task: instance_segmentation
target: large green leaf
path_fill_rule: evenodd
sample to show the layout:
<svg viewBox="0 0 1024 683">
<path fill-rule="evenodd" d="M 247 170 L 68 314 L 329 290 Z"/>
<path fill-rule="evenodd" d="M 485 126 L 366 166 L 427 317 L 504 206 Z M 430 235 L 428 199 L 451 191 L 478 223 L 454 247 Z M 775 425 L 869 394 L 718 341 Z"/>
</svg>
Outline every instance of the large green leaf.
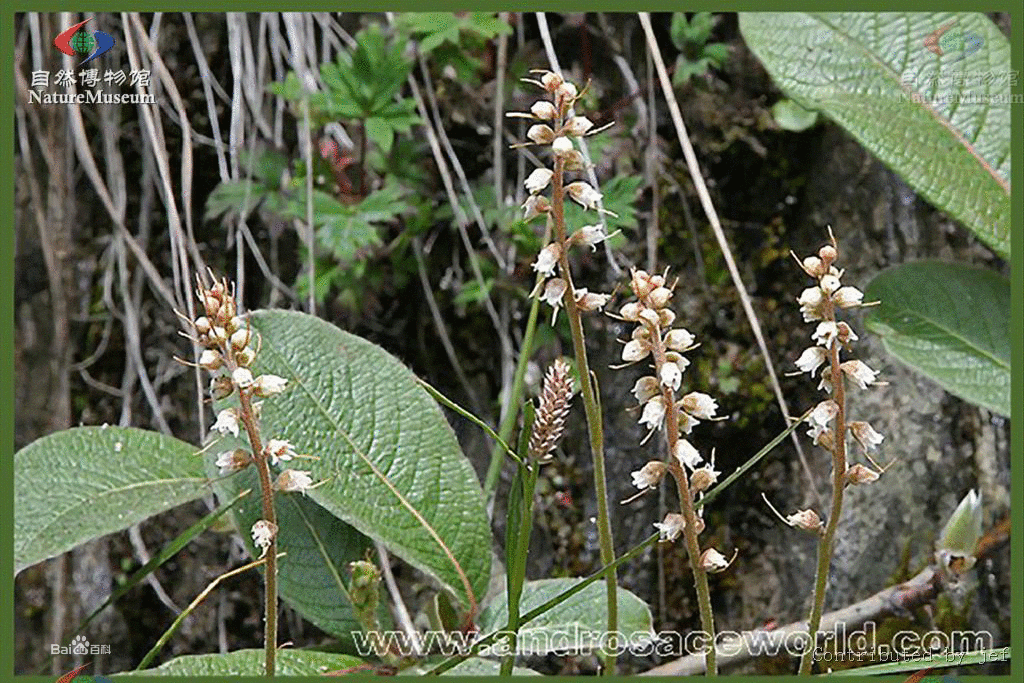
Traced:
<svg viewBox="0 0 1024 683">
<path fill-rule="evenodd" d="M 523 625 L 519 629 L 519 646 L 524 652 L 528 649 L 537 654 L 570 646 L 595 647 L 602 644 L 598 642 L 572 642 L 573 634 L 589 633 L 596 636 L 605 632 L 607 625 L 607 590 L 604 582 L 595 582 L 572 597 Z M 627 638 L 623 645 L 648 643 L 655 638 L 651 614 L 647 605 L 629 590 L 618 588 L 618 631 Z M 523 588 L 520 610 L 524 614 L 573 587 L 580 579 L 559 579 L 528 581 Z M 494 599 L 483 611 L 478 621 L 481 634 L 503 629 L 507 626 L 508 614 L 506 596 L 502 594 Z"/>
<path fill-rule="evenodd" d="M 881 337 L 887 350 L 899 359 L 935 381 L 952 394 L 1006 416 L 1010 416 L 1010 395 L 1011 385 L 1010 282 L 993 271 L 972 266 L 931 261 L 920 261 L 892 267 L 877 275 L 866 289 L 866 300 L 881 300 L 880 306 L 871 309 L 867 317 L 868 328 Z"/>
<path fill-rule="evenodd" d="M 202 459 L 191 444 L 155 432 L 122 427 L 81 427 L 58 432 L 38 439 L 15 453 L 14 550 L 16 571 L 66 551 L 86 541 L 124 529 L 149 517 L 201 496 L 210 491 Z"/>
<path fill-rule="evenodd" d="M 783 91 L 805 108 L 823 111 L 937 207 L 955 216 L 1004 258 L 1010 255 L 1010 86 L 1012 77 L 1009 42 L 984 14 L 954 13 L 790 13 L 741 13 L 740 24 L 745 40 Z"/>
<path fill-rule="evenodd" d="M 372 343 L 345 332 L 313 316 L 289 311 L 258 311 L 250 317 L 262 340 L 256 370 L 288 378 L 288 391 L 263 402 L 264 438 L 287 438 L 299 452 L 314 455 L 318 460 L 292 462 L 293 467 L 310 470 L 315 480 L 325 482 L 307 495 L 319 505 L 369 537 L 379 540 L 401 558 L 440 581 L 465 607 L 482 597 L 490 577 L 490 532 L 479 483 L 438 406 L 397 359 Z"/>
<path fill-rule="evenodd" d="M 349 580 L 348 563 L 362 559 L 372 544 L 368 538 L 305 496 L 277 493 L 275 504 L 279 528 L 278 551 L 286 554 L 278 562 L 278 588 L 280 597 L 305 618 L 321 629 L 338 637 L 346 646 L 351 644 L 352 632 L 360 630 L 348 593 Z M 256 556 L 249 531 L 254 523 L 263 517 L 258 478 L 255 471 L 251 469 L 218 482 L 217 491 L 222 498 L 229 499 L 242 490 L 250 488 L 257 492 L 235 507 L 233 518 L 250 552 Z M 232 440 L 225 442 L 228 449 L 237 445 Z"/>
<path fill-rule="evenodd" d="M 265 654 L 262 649 L 247 649 L 221 654 L 188 655 L 176 658 L 157 667 L 136 672 L 126 672 L 117 676 L 128 676 L 135 675 L 150 676 L 154 675 L 195 677 L 264 676 Z M 283 676 L 318 676 L 331 672 L 354 668 L 364 664 L 363 660 L 347 655 L 309 650 L 281 649 L 276 654 L 275 674 Z"/>
</svg>

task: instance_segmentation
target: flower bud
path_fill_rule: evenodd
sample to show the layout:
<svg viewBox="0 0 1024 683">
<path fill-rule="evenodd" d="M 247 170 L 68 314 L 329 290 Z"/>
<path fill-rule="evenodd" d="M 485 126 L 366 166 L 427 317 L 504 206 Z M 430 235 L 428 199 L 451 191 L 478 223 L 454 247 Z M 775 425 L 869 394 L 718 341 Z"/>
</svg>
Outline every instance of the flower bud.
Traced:
<svg viewBox="0 0 1024 683">
<path fill-rule="evenodd" d="M 650 345 L 637 340 L 631 340 L 624 345 L 622 356 L 623 361 L 628 363 L 637 362 L 645 358 L 650 352 Z"/>
<path fill-rule="evenodd" d="M 639 315 L 640 321 L 652 328 L 658 327 L 660 319 L 658 312 L 649 308 L 644 308 Z"/>
<path fill-rule="evenodd" d="M 622 306 L 618 314 L 624 319 L 631 322 L 635 322 L 639 320 L 639 316 L 643 308 L 639 302 L 629 302 Z"/>
<path fill-rule="evenodd" d="M 823 523 L 818 515 L 813 510 L 807 509 L 792 514 L 786 517 L 786 523 L 795 528 L 801 529 L 810 532 L 820 534 L 823 528 Z"/>
<path fill-rule="evenodd" d="M 880 474 L 863 465 L 858 463 L 848 468 L 845 476 L 848 484 L 859 485 L 872 483 L 878 480 Z"/>
<path fill-rule="evenodd" d="M 242 367 L 247 367 L 251 365 L 255 358 L 255 350 L 250 347 L 247 347 L 235 353 L 234 357 L 237 364 Z"/>
<path fill-rule="evenodd" d="M 677 328 L 671 330 L 665 335 L 664 340 L 665 344 L 668 349 L 680 352 L 689 350 L 695 344 L 695 338 L 690 332 L 683 328 Z"/>
<path fill-rule="evenodd" d="M 544 168 L 536 168 L 529 176 L 524 183 L 527 190 L 532 194 L 539 193 L 547 187 L 551 180 L 553 173 L 550 169 Z"/>
<path fill-rule="evenodd" d="M 562 136 L 558 136 L 552 143 L 552 151 L 557 156 L 564 156 L 573 151 L 573 146 L 571 141 L 568 137 Z"/>
<path fill-rule="evenodd" d="M 801 265 L 805 272 L 812 277 L 819 278 L 825 274 L 826 270 L 820 258 L 816 256 L 808 256 L 802 260 Z"/>
<path fill-rule="evenodd" d="M 650 282 L 650 276 L 646 271 L 640 270 L 635 270 L 632 272 L 630 285 L 636 297 L 641 300 L 645 299 L 654 288 Z"/>
<path fill-rule="evenodd" d="M 252 372 L 248 368 L 242 367 L 238 367 L 232 373 L 232 379 L 233 381 L 239 389 L 246 389 L 253 384 L 254 380 Z"/>
<path fill-rule="evenodd" d="M 224 327 L 218 326 L 214 326 L 208 335 L 210 342 L 217 345 L 223 345 L 227 343 L 228 339 L 227 333 Z"/>
<path fill-rule="evenodd" d="M 553 104 L 547 101 L 542 100 L 534 103 L 531 107 L 531 112 L 534 117 L 541 120 L 552 120 L 557 116 L 557 112 Z"/>
<path fill-rule="evenodd" d="M 545 124 L 535 124 L 528 129 L 527 134 L 528 139 L 537 144 L 551 144 L 555 138 L 555 133 L 550 127 Z"/>
<path fill-rule="evenodd" d="M 701 555 L 699 561 L 699 565 L 704 572 L 709 573 L 719 573 L 730 567 L 731 561 L 726 559 L 720 552 L 713 548 L 707 548 Z"/>
<path fill-rule="evenodd" d="M 832 245 L 825 245 L 819 250 L 818 255 L 825 266 L 830 266 L 834 262 L 837 257 L 837 251 Z"/>
<path fill-rule="evenodd" d="M 668 307 L 658 310 L 659 324 L 660 328 L 669 328 L 674 322 L 676 318 L 675 313 Z"/>
<path fill-rule="evenodd" d="M 220 309 L 221 301 L 218 297 L 209 294 L 205 294 L 203 298 L 204 309 L 208 317 L 212 318 L 216 317 Z"/>
<path fill-rule="evenodd" d="M 218 351 L 211 349 L 206 349 L 201 354 L 199 360 L 199 365 L 203 368 L 212 372 L 223 366 L 223 360 L 220 353 Z"/>
<path fill-rule="evenodd" d="M 231 334 L 245 327 L 245 323 L 243 319 L 239 316 L 235 316 L 228 321 L 225 325 L 225 328 L 228 333 Z"/>
<path fill-rule="evenodd" d="M 553 93 L 563 84 L 563 79 L 559 74 L 548 71 L 541 78 L 541 82 L 544 88 L 549 92 Z"/>
<path fill-rule="evenodd" d="M 577 98 L 577 87 L 572 83 L 565 80 L 557 89 L 555 94 L 558 101 L 564 105 L 566 104 L 570 104 Z"/>
<path fill-rule="evenodd" d="M 657 461 L 649 461 L 641 470 L 637 471 L 631 472 L 633 486 L 639 489 L 654 489 L 661 481 L 667 471 L 667 467 L 663 462 Z"/>
<path fill-rule="evenodd" d="M 194 321 L 194 328 L 199 335 L 207 335 L 211 330 L 212 326 L 209 319 L 205 316 L 201 316 Z"/>
<path fill-rule="evenodd" d="M 663 287 L 665 283 L 665 277 L 659 274 L 655 274 L 650 276 L 649 281 L 653 287 L 657 288 L 659 287 Z"/>
<path fill-rule="evenodd" d="M 241 328 L 243 329 L 238 329 L 230 336 L 230 341 L 232 348 L 237 352 L 247 347 L 251 338 L 251 330 L 248 328 Z"/>
<path fill-rule="evenodd" d="M 568 135 L 580 137 L 584 135 L 591 130 L 594 124 L 587 118 L 583 116 L 574 116 L 569 120 L 564 129 L 564 132 Z"/>
<path fill-rule="evenodd" d="M 611 297 L 606 294 L 588 292 L 586 287 L 575 291 L 574 296 L 578 308 L 583 311 L 589 312 L 602 309 Z"/>
<path fill-rule="evenodd" d="M 223 375 L 219 375 L 211 379 L 210 386 L 210 394 L 214 400 L 221 400 L 231 395 L 234 390 L 234 384 L 229 377 Z"/>
<path fill-rule="evenodd" d="M 223 321 L 225 325 L 236 316 L 236 306 L 233 297 L 225 297 L 217 314 L 218 320 Z"/>
<path fill-rule="evenodd" d="M 648 297 L 649 304 L 656 309 L 664 308 L 667 304 L 673 293 L 667 288 L 659 286 L 650 293 Z"/>
<path fill-rule="evenodd" d="M 863 293 L 855 287 L 850 286 L 840 287 L 833 295 L 832 299 L 836 306 L 844 309 L 862 305 L 863 299 Z"/>
</svg>

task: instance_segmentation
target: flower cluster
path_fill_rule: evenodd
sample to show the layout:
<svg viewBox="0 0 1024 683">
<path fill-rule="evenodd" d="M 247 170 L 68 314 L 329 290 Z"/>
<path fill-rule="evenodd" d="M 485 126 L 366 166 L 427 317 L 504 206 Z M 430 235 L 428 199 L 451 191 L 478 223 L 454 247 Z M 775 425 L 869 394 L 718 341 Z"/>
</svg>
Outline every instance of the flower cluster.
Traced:
<svg viewBox="0 0 1024 683">
<path fill-rule="evenodd" d="M 673 294 L 673 287 L 667 285 L 666 276 L 632 269 L 630 285 L 636 299 L 623 305 L 618 314 L 622 320 L 636 324 L 622 352 L 624 367 L 650 358 L 654 373 L 637 379 L 632 391 L 641 408 L 640 423 L 648 428 L 644 443 L 668 422 L 668 445 L 672 456 L 665 461 L 650 461 L 639 470 L 631 473 L 633 483 L 640 491 L 634 498 L 657 487 L 667 473 L 676 479 L 683 505 L 693 511 L 693 501 L 716 483 L 721 472 L 715 470 L 714 457 L 706 463 L 695 447 L 680 434 L 689 435 L 700 421 L 715 419 L 718 408 L 716 400 L 707 394 L 694 391 L 679 397 L 683 373 L 691 363 L 683 354 L 698 346 L 693 335 L 682 327 L 673 328 L 675 314 L 668 306 Z M 674 541 L 685 531 L 685 514 L 668 513 L 663 521 L 654 524 L 664 540 Z M 699 566 L 707 572 L 723 571 L 729 564 L 717 550 L 709 549 L 699 557 Z M 695 531 L 698 535 L 705 529 L 703 520 L 695 515 Z"/>
<path fill-rule="evenodd" d="M 829 397 L 816 405 L 806 419 L 810 427 L 808 434 L 815 444 L 834 452 L 849 431 L 865 456 L 874 465 L 870 455 L 884 439 L 867 421 L 845 421 L 845 378 L 861 389 L 884 384 L 877 380 L 878 373 L 860 360 L 842 358 L 841 353 L 850 353 L 850 343 L 859 339 L 848 323 L 837 320 L 837 311 L 865 306 L 863 293 L 854 287 L 842 285 L 841 281 L 844 271 L 834 265 L 838 255 L 836 242 L 833 236 L 830 244 L 822 245 L 817 254 L 800 259 L 793 254 L 803 271 L 817 281 L 815 286 L 804 289 L 797 300 L 805 322 L 816 324 L 810 339 L 815 343 L 803 351 L 794 363 L 800 372 L 820 377 L 818 389 L 828 392 Z M 846 470 L 846 484 L 864 484 L 876 481 L 880 473 L 857 463 Z"/>
<path fill-rule="evenodd" d="M 259 349 L 253 345 L 256 336 L 248 322 L 238 315 L 234 292 L 226 280 L 216 281 L 208 289 L 200 283 L 196 291 L 204 313 L 193 321 L 182 315 L 195 334 L 186 336 L 203 348 L 197 365 L 212 373 L 210 392 L 215 401 L 227 398 L 238 392 L 240 406 L 220 410 L 211 431 L 238 437 L 242 425 L 252 434 L 258 434 L 257 424 L 263 403 L 254 399 L 270 397 L 285 391 L 288 380 L 273 374 L 254 375 L 251 369 Z M 240 448 L 219 453 L 214 462 L 223 476 L 245 469 L 256 462 L 252 452 Z M 262 446 L 260 456 L 272 465 L 288 461 L 297 455 L 292 445 L 284 439 L 269 439 Z M 276 488 L 281 491 L 307 491 L 313 484 L 307 471 L 285 469 L 278 476 Z"/>
<path fill-rule="evenodd" d="M 561 202 L 567 197 L 585 208 L 598 210 L 602 195 L 585 181 L 579 180 L 564 184 L 564 173 L 584 171 L 584 159 L 574 140 L 599 132 L 588 118 L 573 114 L 573 105 L 580 96 L 575 85 L 553 72 L 541 71 L 539 80 L 523 79 L 546 90 L 549 98 L 536 101 L 527 112 L 512 112 L 507 115 L 536 121 L 527 132 L 528 143 L 550 147 L 553 168 L 536 168 L 523 183 L 530 195 L 523 206 L 525 221 L 543 214 L 553 221 L 553 202 Z M 565 269 L 567 251 L 574 246 L 589 246 L 592 250 L 609 236 L 601 225 L 589 225 L 580 228 L 567 237 L 557 233 L 564 232 L 564 225 L 555 231 L 555 239 L 540 251 L 531 267 L 546 278 L 533 293 L 554 308 L 553 320 L 571 285 L 571 279 Z M 601 309 L 608 302 L 609 295 L 573 288 L 572 301 L 579 310 L 588 311 Z M 550 185 L 560 195 L 550 200 L 544 193 Z M 559 267 L 564 268 L 558 277 L 554 274 Z"/>
<path fill-rule="evenodd" d="M 539 403 L 528 444 L 528 451 L 532 460 L 544 461 L 554 449 L 563 434 L 573 392 L 571 375 L 569 366 L 560 359 L 556 359 L 549 368 L 545 376 Z"/>
</svg>

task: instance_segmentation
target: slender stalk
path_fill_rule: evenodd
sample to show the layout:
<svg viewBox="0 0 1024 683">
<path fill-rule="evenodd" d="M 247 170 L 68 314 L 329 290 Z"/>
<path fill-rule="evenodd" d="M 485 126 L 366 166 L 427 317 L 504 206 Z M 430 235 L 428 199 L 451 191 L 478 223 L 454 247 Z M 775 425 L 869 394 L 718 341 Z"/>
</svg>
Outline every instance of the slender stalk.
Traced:
<svg viewBox="0 0 1024 683">
<path fill-rule="evenodd" d="M 277 631 L 277 599 L 276 576 L 277 554 L 277 529 L 273 487 L 267 457 L 262 448 L 260 433 L 250 394 L 245 391 L 239 391 L 240 408 L 239 415 L 248 435 L 254 459 L 259 476 L 262 497 L 263 517 L 271 526 L 275 530 L 265 554 L 265 671 L 267 676 L 274 676 L 275 666 Z"/>
<path fill-rule="evenodd" d="M 832 398 L 838 406 L 834 433 L 833 454 L 832 505 L 827 523 L 819 543 L 814 594 L 808 624 L 809 643 L 801 658 L 799 675 L 810 675 L 813 666 L 818 632 L 822 616 L 827 586 L 827 582 L 834 546 L 835 535 L 841 514 L 844 489 L 846 482 L 846 446 L 845 395 L 844 381 L 840 364 L 838 340 L 834 340 L 829 350 L 829 358 L 833 391 Z M 835 321 L 834 305 L 828 300 L 827 309 L 827 319 Z"/>
<path fill-rule="evenodd" d="M 707 639 L 705 657 L 707 676 L 717 676 L 715 641 L 715 627 L 706 572 L 700 566 L 701 551 L 698 536 L 698 519 L 689 487 L 686 472 L 674 456 L 679 437 L 678 413 L 675 401 L 674 391 L 670 387 L 662 386 L 662 395 L 666 402 L 666 436 L 668 452 L 667 462 L 669 472 L 676 481 L 681 510 L 685 521 L 683 531 L 689 562 L 694 578 L 702 629 Z M 665 355 L 666 351 L 660 329 L 651 335 L 651 345 L 658 376 L 661 368 L 667 361 Z"/>
<path fill-rule="evenodd" d="M 594 481 L 598 507 L 598 529 L 602 563 L 606 565 L 613 563 L 615 556 L 608 502 L 603 446 L 603 427 L 599 404 L 595 393 L 590 371 L 581 316 L 574 297 L 574 287 L 568 260 L 567 249 L 563 249 L 559 259 L 560 272 L 567 285 L 564 297 L 564 304 L 569 320 L 589 435 L 594 465 Z M 556 155 L 552 180 L 552 210 L 556 240 L 564 245 L 567 236 L 564 215 L 564 159 Z M 606 631 L 610 634 L 617 632 L 617 574 L 613 569 L 606 574 L 608 623 Z M 605 652 L 603 675 L 615 675 L 616 658 L 615 652 Z"/>
</svg>

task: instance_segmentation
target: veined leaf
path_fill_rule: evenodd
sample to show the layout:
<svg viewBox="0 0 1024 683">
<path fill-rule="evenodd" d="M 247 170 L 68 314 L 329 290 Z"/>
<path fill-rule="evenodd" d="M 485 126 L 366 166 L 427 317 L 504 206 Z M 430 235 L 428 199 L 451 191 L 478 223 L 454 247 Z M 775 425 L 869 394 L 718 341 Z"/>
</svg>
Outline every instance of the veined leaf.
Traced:
<svg viewBox="0 0 1024 683">
<path fill-rule="evenodd" d="M 188 655 L 176 658 L 152 669 L 122 673 L 118 676 L 172 676 L 195 677 L 264 676 L 265 654 L 262 649 L 247 649 L 221 654 Z M 354 668 L 364 664 L 363 660 L 349 655 L 316 651 L 285 648 L 277 651 L 275 673 L 281 676 L 320 676 L 330 672 Z"/>
<path fill-rule="evenodd" d="M 980 13 L 741 13 L 740 24 L 745 40 L 783 91 L 806 109 L 818 110 L 832 118 L 938 208 L 953 215 L 1005 259 L 1010 255 L 1010 88 L 1012 75 L 1009 42 L 990 20 Z"/>
<path fill-rule="evenodd" d="M 34 441 L 15 454 L 14 549 L 16 571 L 66 551 L 86 541 L 127 528 L 151 516 L 202 496 L 210 491 L 202 459 L 191 444 L 156 432 L 123 427 L 80 427 L 51 434 Z"/>
<path fill-rule="evenodd" d="M 869 329 L 880 336 L 887 350 L 900 360 L 933 380 L 954 395 L 1009 417 L 1011 405 L 1011 333 L 1010 282 L 993 271 L 972 266 L 932 261 L 922 261 L 900 265 L 881 272 L 866 288 L 865 299 L 882 301 L 879 306 L 869 310 L 866 321 Z"/>
</svg>

